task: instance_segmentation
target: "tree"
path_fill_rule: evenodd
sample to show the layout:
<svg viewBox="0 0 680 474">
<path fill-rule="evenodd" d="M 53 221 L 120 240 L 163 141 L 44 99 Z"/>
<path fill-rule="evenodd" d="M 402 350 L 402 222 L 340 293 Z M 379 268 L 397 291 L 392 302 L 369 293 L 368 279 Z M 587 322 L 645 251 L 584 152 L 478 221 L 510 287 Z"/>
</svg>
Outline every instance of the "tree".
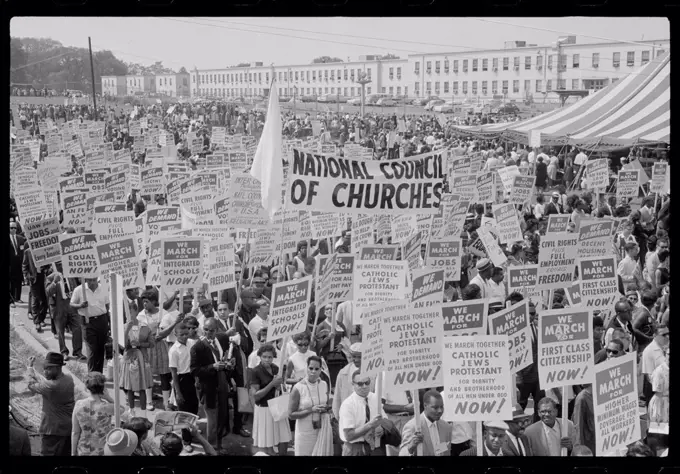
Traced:
<svg viewBox="0 0 680 474">
<path fill-rule="evenodd" d="M 27 82 L 26 71 L 24 67 L 27 63 L 27 55 L 20 40 L 16 38 L 11 38 L 10 47 L 10 82 L 22 84 Z"/>
<path fill-rule="evenodd" d="M 178 72 L 178 74 L 188 74 L 188 72 L 185 67 L 181 67 Z"/>
<path fill-rule="evenodd" d="M 400 59 L 399 57 L 391 53 L 388 53 L 388 54 L 381 56 L 382 61 L 383 60 L 396 59 Z"/>
<path fill-rule="evenodd" d="M 322 56 L 314 59 L 312 63 L 314 64 L 323 63 L 334 63 L 343 62 L 343 60 L 336 57 Z"/>
<path fill-rule="evenodd" d="M 130 63 L 126 64 L 127 68 L 129 74 L 136 75 L 155 75 L 172 74 L 176 73 L 171 69 L 163 66 L 162 61 L 156 61 L 152 66 L 147 66 L 137 63 Z"/>
<path fill-rule="evenodd" d="M 250 65 L 250 63 L 240 63 L 235 67 L 249 67 Z"/>
</svg>

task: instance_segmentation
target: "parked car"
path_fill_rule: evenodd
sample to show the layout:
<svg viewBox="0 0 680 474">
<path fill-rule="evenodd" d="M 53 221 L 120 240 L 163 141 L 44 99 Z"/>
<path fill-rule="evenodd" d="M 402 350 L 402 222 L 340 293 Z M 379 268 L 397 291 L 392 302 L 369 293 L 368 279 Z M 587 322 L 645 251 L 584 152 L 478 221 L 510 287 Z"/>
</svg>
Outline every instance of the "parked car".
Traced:
<svg viewBox="0 0 680 474">
<path fill-rule="evenodd" d="M 403 95 L 394 95 L 392 99 L 398 104 L 406 104 L 408 99 Z"/>
<path fill-rule="evenodd" d="M 380 98 L 376 103 L 377 106 L 389 107 L 396 106 L 396 102 L 392 99 L 388 98 Z"/>
<path fill-rule="evenodd" d="M 442 104 L 434 106 L 432 110 L 435 112 L 446 113 L 453 113 L 454 111 L 455 104 L 453 100 L 449 100 Z"/>
<path fill-rule="evenodd" d="M 423 106 L 427 105 L 430 101 L 435 100 L 440 100 L 438 96 L 435 96 L 431 95 L 425 98 L 419 99 L 414 100 L 414 105 L 418 105 Z"/>
<path fill-rule="evenodd" d="M 355 97 L 350 99 L 346 102 L 350 105 L 354 105 L 357 106 L 361 105 L 361 97 Z"/>
<path fill-rule="evenodd" d="M 282 95 L 280 96 L 279 97 L 279 102 L 282 103 L 286 103 L 291 101 L 293 97 Z"/>
<path fill-rule="evenodd" d="M 425 105 L 425 110 L 428 111 L 432 111 L 435 106 L 444 104 L 445 102 L 444 100 L 438 99 L 434 99 L 436 100 L 432 100 Z"/>
<path fill-rule="evenodd" d="M 316 102 L 317 100 L 317 96 L 315 95 L 304 95 L 301 97 L 301 101 L 304 102 Z"/>
<path fill-rule="evenodd" d="M 507 103 L 497 108 L 493 112 L 493 113 L 500 114 L 516 114 L 520 112 L 519 107 L 517 107 L 517 105 L 511 103 Z"/>
</svg>

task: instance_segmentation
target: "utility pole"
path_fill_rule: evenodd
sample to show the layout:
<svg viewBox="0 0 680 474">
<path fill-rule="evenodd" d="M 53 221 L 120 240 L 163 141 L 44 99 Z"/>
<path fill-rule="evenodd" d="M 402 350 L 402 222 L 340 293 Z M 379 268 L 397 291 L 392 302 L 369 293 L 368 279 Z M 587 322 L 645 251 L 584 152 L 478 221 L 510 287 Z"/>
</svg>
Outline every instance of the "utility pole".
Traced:
<svg viewBox="0 0 680 474">
<path fill-rule="evenodd" d="M 95 79 L 93 59 L 92 52 L 91 42 L 91 38 L 88 36 L 89 52 L 91 67 L 92 89 L 93 104 L 94 106 L 94 121 L 97 122 L 97 111 L 96 96 Z"/>
<path fill-rule="evenodd" d="M 357 80 L 356 82 L 361 85 L 361 105 L 360 112 L 362 117 L 364 116 L 365 102 L 365 88 L 366 84 L 373 82 L 367 76 L 365 72 L 359 70 Z"/>
</svg>

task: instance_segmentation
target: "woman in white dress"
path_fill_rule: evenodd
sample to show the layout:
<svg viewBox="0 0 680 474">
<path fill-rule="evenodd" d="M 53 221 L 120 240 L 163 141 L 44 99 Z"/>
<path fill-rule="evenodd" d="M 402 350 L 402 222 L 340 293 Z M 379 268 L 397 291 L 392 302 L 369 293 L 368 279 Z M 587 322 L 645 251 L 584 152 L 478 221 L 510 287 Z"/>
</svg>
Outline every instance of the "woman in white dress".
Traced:
<svg viewBox="0 0 680 474">
<path fill-rule="evenodd" d="M 293 387 L 290 395 L 289 410 L 289 417 L 296 420 L 295 439 L 294 443 L 295 451 L 295 456 L 329 456 L 333 454 L 332 433 L 330 422 L 331 401 L 327 383 L 320 378 L 322 370 L 322 359 L 315 355 L 307 358 L 307 376 Z"/>
<path fill-rule="evenodd" d="M 652 387 L 654 394 L 649 404 L 649 421 L 657 423 L 669 423 L 669 369 L 670 349 L 666 348 L 665 360 L 656 368 L 652 374 Z"/>
<path fill-rule="evenodd" d="M 309 332 L 305 332 L 292 336 L 297 348 L 296 352 L 289 356 L 286 374 L 286 383 L 290 385 L 294 385 L 306 377 L 307 373 L 307 361 L 310 357 L 318 355 L 315 352 L 309 349 L 311 338 Z"/>
</svg>

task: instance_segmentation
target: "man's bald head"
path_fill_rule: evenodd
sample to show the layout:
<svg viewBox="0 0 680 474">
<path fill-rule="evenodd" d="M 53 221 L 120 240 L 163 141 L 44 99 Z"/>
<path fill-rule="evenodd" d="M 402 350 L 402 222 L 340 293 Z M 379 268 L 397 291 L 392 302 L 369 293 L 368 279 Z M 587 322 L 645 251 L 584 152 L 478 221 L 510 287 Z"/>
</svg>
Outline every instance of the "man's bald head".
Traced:
<svg viewBox="0 0 680 474">
<path fill-rule="evenodd" d="M 630 320 L 631 316 L 631 307 L 628 301 L 623 300 L 615 303 L 615 312 L 618 317 L 623 320 Z"/>
</svg>

